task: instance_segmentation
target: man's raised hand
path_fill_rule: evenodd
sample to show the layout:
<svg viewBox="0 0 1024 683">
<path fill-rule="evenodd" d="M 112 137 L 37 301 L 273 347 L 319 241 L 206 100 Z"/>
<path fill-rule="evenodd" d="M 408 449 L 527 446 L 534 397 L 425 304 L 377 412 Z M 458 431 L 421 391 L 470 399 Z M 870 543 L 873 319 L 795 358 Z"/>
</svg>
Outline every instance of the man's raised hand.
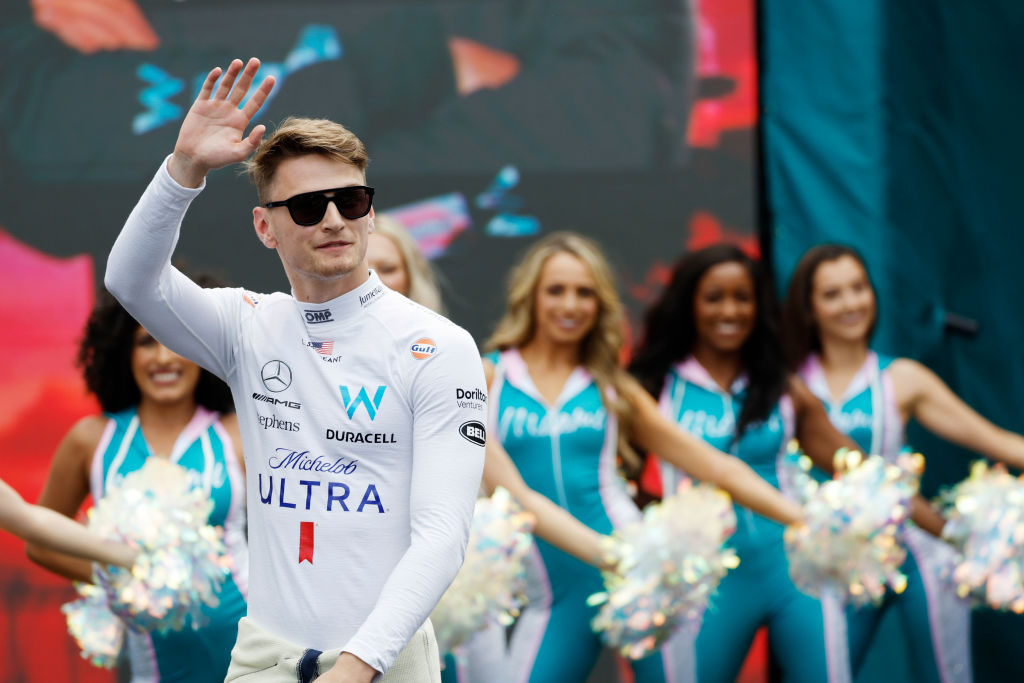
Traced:
<svg viewBox="0 0 1024 683">
<path fill-rule="evenodd" d="M 246 159 L 257 147 L 266 129 L 262 124 L 256 126 L 246 135 L 245 130 L 274 87 L 274 77 L 266 77 L 242 108 L 238 107 L 249 91 L 260 64 L 258 59 L 252 57 L 244 67 L 241 60 L 233 60 L 224 74 L 220 67 L 214 68 L 205 79 L 198 96 L 183 121 L 173 154 L 168 164 L 168 170 L 173 179 L 185 187 L 198 187 L 209 171 Z"/>
</svg>

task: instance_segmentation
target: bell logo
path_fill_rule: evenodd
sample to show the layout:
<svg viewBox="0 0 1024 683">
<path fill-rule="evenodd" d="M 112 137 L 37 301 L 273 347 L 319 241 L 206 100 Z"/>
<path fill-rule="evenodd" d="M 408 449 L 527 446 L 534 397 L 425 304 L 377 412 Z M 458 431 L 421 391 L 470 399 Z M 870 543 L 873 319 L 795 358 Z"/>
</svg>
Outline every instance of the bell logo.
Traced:
<svg viewBox="0 0 1024 683">
<path fill-rule="evenodd" d="M 354 398 L 351 395 L 349 388 L 346 386 L 339 386 L 344 405 L 347 411 L 348 418 L 352 419 L 359 405 L 362 404 L 371 420 L 374 420 L 379 408 L 387 386 L 383 385 L 377 387 L 375 395 L 371 401 L 365 387 L 360 387 L 358 392 Z"/>
<path fill-rule="evenodd" d="M 484 446 L 486 442 L 486 431 L 484 425 L 478 421 L 474 420 L 463 423 L 459 428 L 460 435 L 468 441 L 479 446 Z"/>
<path fill-rule="evenodd" d="M 410 348 L 412 356 L 418 360 L 428 359 L 437 353 L 437 347 L 433 339 L 423 337 L 415 341 Z"/>
</svg>

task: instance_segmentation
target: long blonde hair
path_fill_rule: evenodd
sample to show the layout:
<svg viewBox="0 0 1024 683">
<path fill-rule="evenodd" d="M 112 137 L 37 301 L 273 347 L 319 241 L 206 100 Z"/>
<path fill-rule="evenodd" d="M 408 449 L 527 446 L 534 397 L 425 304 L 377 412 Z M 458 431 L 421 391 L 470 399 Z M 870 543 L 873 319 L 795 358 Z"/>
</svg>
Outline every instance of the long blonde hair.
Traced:
<svg viewBox="0 0 1024 683">
<path fill-rule="evenodd" d="M 580 343 L 579 360 L 593 378 L 599 389 L 606 408 L 618 420 L 618 453 L 628 467 L 639 466 L 639 458 L 627 440 L 632 425 L 631 407 L 626 398 L 628 376 L 618 362 L 623 342 L 624 309 L 618 294 L 612 270 L 598 245 L 586 237 L 573 232 L 555 232 L 535 242 L 509 276 L 506 311 L 485 345 L 487 351 L 520 348 L 532 339 L 536 331 L 535 301 L 541 270 L 548 259 L 559 253 L 569 253 L 587 266 L 595 282 L 595 289 L 599 305 L 595 324 Z"/>
<path fill-rule="evenodd" d="M 412 300 L 438 313 L 444 313 L 438 278 L 433 268 L 421 251 L 413 238 L 405 227 L 395 218 L 384 213 L 377 213 L 374 219 L 374 233 L 390 239 L 395 245 L 403 261 L 409 284 L 407 297 Z"/>
</svg>

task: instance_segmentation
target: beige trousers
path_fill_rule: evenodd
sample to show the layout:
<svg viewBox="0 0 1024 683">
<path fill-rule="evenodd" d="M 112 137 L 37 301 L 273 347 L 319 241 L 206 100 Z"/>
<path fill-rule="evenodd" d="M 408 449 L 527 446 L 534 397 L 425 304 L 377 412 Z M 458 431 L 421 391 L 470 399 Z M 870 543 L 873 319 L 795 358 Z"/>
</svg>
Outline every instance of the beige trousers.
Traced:
<svg viewBox="0 0 1024 683">
<path fill-rule="evenodd" d="M 307 649 L 266 633 L 247 617 L 243 617 L 239 623 L 238 637 L 231 654 L 231 660 L 225 683 L 295 683 L 303 680 L 299 668 Z M 375 679 L 375 683 L 441 683 L 439 653 L 432 625 L 428 619 L 415 633 L 386 674 Z M 315 671 L 310 680 L 315 680 L 316 676 L 325 672 L 334 665 L 341 653 L 340 648 L 321 653 L 312 667 Z M 305 673 L 309 673 L 311 663 L 307 660 Z"/>
</svg>

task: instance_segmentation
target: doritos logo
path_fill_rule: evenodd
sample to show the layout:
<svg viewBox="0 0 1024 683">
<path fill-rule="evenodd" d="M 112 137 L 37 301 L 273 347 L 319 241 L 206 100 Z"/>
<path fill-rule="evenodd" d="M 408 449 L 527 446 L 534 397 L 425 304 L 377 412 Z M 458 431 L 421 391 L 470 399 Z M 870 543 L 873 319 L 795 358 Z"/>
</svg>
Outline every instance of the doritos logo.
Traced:
<svg viewBox="0 0 1024 683">
<path fill-rule="evenodd" d="M 429 358 L 436 354 L 437 350 L 437 346 L 433 340 L 429 338 L 420 338 L 414 342 L 410 348 L 412 356 L 417 360 L 421 360 Z"/>
</svg>

